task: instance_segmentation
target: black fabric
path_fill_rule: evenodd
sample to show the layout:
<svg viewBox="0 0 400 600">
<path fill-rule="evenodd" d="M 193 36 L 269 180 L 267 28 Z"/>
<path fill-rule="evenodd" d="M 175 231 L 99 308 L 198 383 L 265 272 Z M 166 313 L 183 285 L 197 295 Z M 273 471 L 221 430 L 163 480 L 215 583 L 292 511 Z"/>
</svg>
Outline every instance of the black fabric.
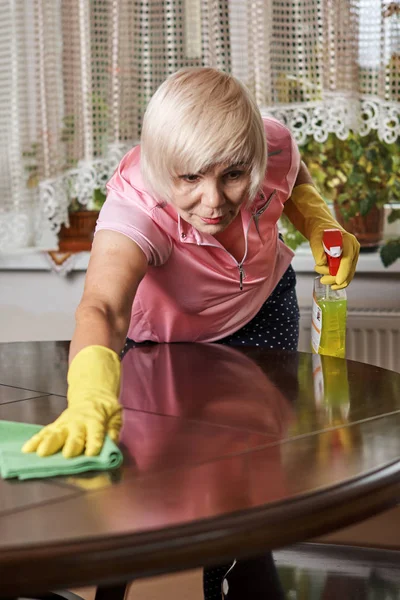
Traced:
<svg viewBox="0 0 400 600">
<path fill-rule="evenodd" d="M 279 579 L 276 567 L 271 553 L 264 554 L 264 556 L 252 559 L 237 561 L 234 565 L 233 563 L 213 568 L 205 568 L 203 578 L 203 588 L 205 600 L 221 600 L 221 598 L 229 600 L 284 600 L 285 595 Z"/>
<path fill-rule="evenodd" d="M 295 288 L 296 284 L 296 277 L 294 268 L 290 265 L 272 293 L 252 320 L 233 334 L 216 342 L 233 346 L 254 346 L 282 350 L 297 350 L 299 331 L 299 310 Z"/>
</svg>

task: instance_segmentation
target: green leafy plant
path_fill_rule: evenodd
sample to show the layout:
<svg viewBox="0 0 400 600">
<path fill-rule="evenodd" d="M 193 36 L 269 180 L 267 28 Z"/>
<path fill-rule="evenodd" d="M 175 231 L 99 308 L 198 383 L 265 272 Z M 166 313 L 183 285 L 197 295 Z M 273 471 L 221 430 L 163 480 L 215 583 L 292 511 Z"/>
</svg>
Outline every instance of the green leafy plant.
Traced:
<svg viewBox="0 0 400 600">
<path fill-rule="evenodd" d="M 104 203 L 106 198 L 106 194 L 103 190 L 99 188 L 95 188 L 93 191 L 92 200 L 89 207 L 80 203 L 77 198 L 73 198 L 70 203 L 68 209 L 69 213 L 85 210 L 89 210 L 100 211 L 100 210 Z"/>
<path fill-rule="evenodd" d="M 39 148 L 38 143 L 34 142 L 22 154 L 24 164 L 24 168 L 27 175 L 27 187 L 31 189 L 37 187 L 40 181 L 38 162 L 38 152 Z M 99 211 L 105 202 L 106 196 L 105 189 L 99 187 L 94 189 L 92 197 L 88 205 L 81 204 L 76 197 L 70 194 L 72 198 L 68 208 L 68 212 L 75 212 L 85 210 Z M 73 141 L 75 133 L 75 120 L 74 115 L 66 115 L 63 120 L 63 128 L 61 134 L 61 140 L 65 143 Z M 77 161 L 68 161 L 65 167 L 66 169 L 76 167 Z"/>
<path fill-rule="evenodd" d="M 320 143 L 311 138 L 300 149 L 301 155 L 322 195 L 326 201 L 337 202 L 345 221 L 356 215 L 366 216 L 373 206 L 381 207 L 388 203 L 400 203 L 400 141 L 390 144 L 379 140 L 377 132 L 373 131 L 365 136 L 352 132 L 346 140 L 340 140 L 335 134 L 330 134 L 326 142 Z M 383 264 L 387 267 L 400 257 L 400 237 L 388 241 L 383 245 L 380 252 Z M 392 222 L 400 218 L 400 210 L 393 208 L 387 221 Z M 289 238 L 296 240 L 290 231 Z"/>
<path fill-rule="evenodd" d="M 400 258 L 400 237 L 398 237 L 387 241 L 381 248 L 380 253 L 381 259 L 385 267 L 387 267 L 394 263 L 396 260 Z"/>
<path fill-rule="evenodd" d="M 305 237 L 297 230 L 285 214 L 283 213 L 280 218 L 281 231 L 285 244 L 294 251 L 301 245 L 307 241 Z"/>
<path fill-rule="evenodd" d="M 27 175 L 27 187 L 30 189 L 37 187 L 39 180 L 37 159 L 38 145 L 37 143 L 32 143 L 28 149 L 22 152 L 22 158 L 24 162 L 24 168 Z"/>
<path fill-rule="evenodd" d="M 325 199 L 337 202 L 343 215 L 346 220 L 357 214 L 364 216 L 368 214 L 373 206 L 383 206 L 389 202 L 400 202 L 400 143 L 389 144 L 380 140 L 374 130 L 365 136 L 351 132 L 347 139 L 341 140 L 334 134 L 330 134 L 325 143 L 318 143 L 311 137 L 301 149 L 301 154 L 313 178 Z"/>
<path fill-rule="evenodd" d="M 381 247 L 380 252 L 381 259 L 385 267 L 387 267 L 394 263 L 396 260 L 400 258 L 400 235 L 399 237 L 390 239 Z M 400 209 L 393 208 L 388 217 L 388 222 L 392 223 L 400 219 Z"/>
<path fill-rule="evenodd" d="M 107 103 L 99 92 L 95 92 L 91 95 L 93 119 L 93 127 L 94 133 L 93 140 L 95 149 L 96 147 L 95 157 L 103 155 L 106 150 L 108 138 L 108 128 L 109 108 Z M 74 146 L 76 133 L 77 129 L 76 118 L 74 114 L 68 114 L 63 117 L 63 126 L 61 132 L 61 140 L 67 147 L 67 161 L 64 169 L 73 168 L 77 166 L 77 161 L 71 157 L 68 151 L 68 145 Z M 70 193 L 71 200 L 68 208 L 69 212 L 75 212 L 85 210 L 90 210 L 99 211 L 103 205 L 106 198 L 106 194 L 104 188 L 94 188 L 92 198 L 88 205 L 83 205 Z"/>
</svg>

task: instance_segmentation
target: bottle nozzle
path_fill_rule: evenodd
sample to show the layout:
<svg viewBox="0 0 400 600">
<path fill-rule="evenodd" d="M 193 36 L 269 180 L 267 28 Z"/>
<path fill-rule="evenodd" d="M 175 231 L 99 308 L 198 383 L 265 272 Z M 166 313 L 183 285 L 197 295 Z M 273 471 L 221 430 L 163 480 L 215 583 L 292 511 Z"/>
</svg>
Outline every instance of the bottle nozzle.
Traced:
<svg viewBox="0 0 400 600">
<path fill-rule="evenodd" d="M 323 231 L 323 245 L 327 258 L 329 270 L 330 275 L 334 276 L 337 274 L 339 267 L 342 253 L 343 245 L 343 238 L 341 230 L 337 229 L 328 229 Z"/>
</svg>

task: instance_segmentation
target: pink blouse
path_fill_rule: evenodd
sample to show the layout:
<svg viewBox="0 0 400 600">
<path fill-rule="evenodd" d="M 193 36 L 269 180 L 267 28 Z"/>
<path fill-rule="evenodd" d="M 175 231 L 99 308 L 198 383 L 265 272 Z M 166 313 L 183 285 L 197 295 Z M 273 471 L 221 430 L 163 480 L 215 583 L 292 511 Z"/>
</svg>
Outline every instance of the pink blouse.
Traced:
<svg viewBox="0 0 400 600">
<path fill-rule="evenodd" d="M 242 224 L 246 242 L 246 250 L 242 261 L 238 262 L 213 236 L 200 232 L 180 218 L 172 205 L 158 203 L 146 188 L 140 173 L 140 146 L 135 147 L 125 155 L 107 185 L 108 195 L 99 216 L 96 231 L 104 229 L 120 232 L 134 241 L 146 255 L 149 266 L 146 274 L 139 286 L 133 303 L 128 337 L 136 341 L 174 342 L 191 341 L 211 342 L 231 334 L 249 322 L 257 313 L 277 284 L 291 261 L 293 254 L 278 238 L 277 222 L 282 213 L 284 203 L 291 194 L 300 167 L 300 155 L 296 144 L 287 128 L 273 118 L 264 118 L 268 152 L 267 169 L 261 192 L 249 207 L 241 207 Z"/>
</svg>

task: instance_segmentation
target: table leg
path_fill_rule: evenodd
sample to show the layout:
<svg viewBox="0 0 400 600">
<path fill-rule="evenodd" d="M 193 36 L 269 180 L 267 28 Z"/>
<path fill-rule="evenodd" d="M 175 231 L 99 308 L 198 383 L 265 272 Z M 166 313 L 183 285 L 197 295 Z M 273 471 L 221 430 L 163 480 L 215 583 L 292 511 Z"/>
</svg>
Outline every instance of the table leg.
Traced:
<svg viewBox="0 0 400 600">
<path fill-rule="evenodd" d="M 99 586 L 96 591 L 95 600 L 124 600 L 127 588 L 127 584 L 119 584 L 121 585 L 107 586 Z"/>
</svg>

